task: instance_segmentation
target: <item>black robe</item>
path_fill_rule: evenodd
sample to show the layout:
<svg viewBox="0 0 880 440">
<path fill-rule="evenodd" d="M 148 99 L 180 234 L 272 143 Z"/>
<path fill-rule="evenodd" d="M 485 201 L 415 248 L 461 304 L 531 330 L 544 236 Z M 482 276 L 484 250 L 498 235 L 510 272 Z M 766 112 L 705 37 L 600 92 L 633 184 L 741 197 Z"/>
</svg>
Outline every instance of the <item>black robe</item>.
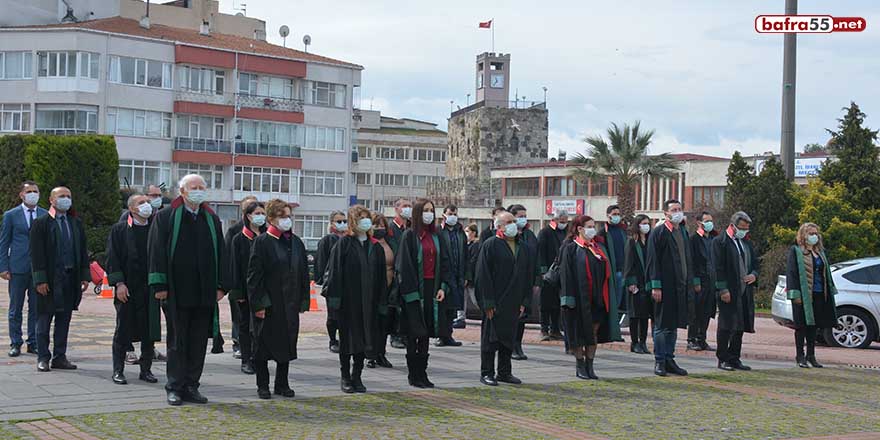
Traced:
<svg viewBox="0 0 880 440">
<path fill-rule="evenodd" d="M 131 342 L 148 341 L 155 342 L 161 340 L 159 303 L 151 293 L 148 284 L 148 274 L 149 274 L 147 245 L 149 226 L 145 225 L 141 226 L 135 225 L 130 217 L 125 221 L 119 222 L 112 227 L 108 238 L 106 268 L 108 283 L 114 287 L 123 282 L 128 290 L 128 300 L 124 303 L 120 302 L 114 294 L 114 303 L 117 307 L 118 325 L 127 327 L 129 330 L 125 334 L 131 335 Z"/>
<path fill-rule="evenodd" d="M 468 243 L 467 246 L 468 262 L 465 276 L 465 280 L 468 281 L 469 285 L 473 287 L 475 279 L 476 266 L 480 250 L 480 243 L 477 239 L 473 241 Z"/>
<path fill-rule="evenodd" d="M 330 280 L 325 280 L 328 284 L 327 295 L 328 312 L 338 323 L 340 335 L 340 353 L 349 354 L 372 353 L 374 336 L 378 331 L 377 327 L 378 321 L 377 315 L 379 298 L 385 290 L 386 270 L 383 252 L 378 252 L 369 238 L 362 243 L 356 236 L 348 235 L 339 239 L 330 256 Z"/>
<path fill-rule="evenodd" d="M 521 230 L 520 233 L 528 251 L 529 255 L 529 266 L 526 268 L 531 275 L 531 280 L 530 284 L 531 288 L 538 287 L 542 284 L 542 274 L 538 263 L 539 245 L 537 237 L 533 231 L 528 226 Z M 526 308 L 524 312 L 523 318 L 526 318 L 529 314 L 532 303 L 532 296 L 531 289 L 524 302 Z"/>
<path fill-rule="evenodd" d="M 491 224 L 486 228 L 480 232 L 479 239 L 480 243 L 484 242 L 495 235 L 497 231 L 498 230 L 494 228 L 492 224 Z"/>
<path fill-rule="evenodd" d="M 388 229 L 386 241 L 392 249 L 396 255 L 400 255 L 398 249 L 404 233 L 405 231 L 410 229 L 411 222 L 407 220 L 402 227 L 397 224 L 396 219 L 389 219 L 388 224 Z"/>
<path fill-rule="evenodd" d="M 824 252 L 818 253 L 823 262 L 824 285 L 822 294 L 815 293 L 807 278 L 806 267 L 803 262 L 804 250 L 798 246 L 794 246 L 788 251 L 786 271 L 787 298 L 791 301 L 793 314 L 792 318 L 795 328 L 801 329 L 807 326 L 815 326 L 821 329 L 834 327 L 837 323 L 835 296 L 837 292 L 830 269 L 829 261 Z M 801 299 L 801 304 L 794 303 L 794 299 Z"/>
<path fill-rule="evenodd" d="M 234 235 L 229 249 L 230 271 L 230 289 L 228 299 L 231 302 L 236 302 L 240 300 L 247 302 L 247 278 L 248 274 L 250 257 L 254 240 L 258 236 L 253 231 L 241 229 L 239 233 Z M 262 227 L 261 232 L 265 232 L 266 227 Z"/>
<path fill-rule="evenodd" d="M 716 284 L 718 309 L 717 326 L 719 330 L 734 331 L 741 331 L 751 333 L 755 333 L 755 313 L 754 292 L 757 282 L 747 285 L 741 281 L 744 276 L 752 273 L 757 279 L 759 268 L 758 257 L 749 240 L 740 240 L 748 256 L 745 262 L 745 272 L 741 270 L 740 264 L 741 258 L 735 242 L 727 233 L 722 233 L 713 239 L 714 260 L 716 268 Z M 719 299 L 723 290 L 728 290 L 731 295 L 731 303 L 725 303 Z"/>
<path fill-rule="evenodd" d="M 467 238 L 461 225 L 457 225 L 452 227 L 444 224 L 442 228 L 437 233 L 445 243 L 443 244 L 449 249 L 450 265 L 449 285 L 450 291 L 446 292 L 447 297 L 442 304 L 446 310 L 464 310 L 464 283 L 469 262 Z M 454 249 L 452 249 L 452 238 L 453 234 L 457 240 L 457 260 L 454 258 L 456 254 Z"/>
<path fill-rule="evenodd" d="M 560 266 L 560 303 L 563 308 L 566 336 L 571 347 L 584 347 L 613 341 L 620 337 L 615 304 L 616 297 L 611 290 L 611 273 L 606 248 L 601 244 L 597 244 L 604 258 L 597 258 L 590 249 L 572 240 L 567 240 L 561 251 Z M 599 323 L 598 338 L 594 337 L 593 325 Z"/>
<path fill-rule="evenodd" d="M 674 330 L 678 328 L 686 328 L 688 323 L 687 305 L 688 301 L 688 291 L 693 288 L 697 280 L 693 275 L 693 264 L 687 231 L 682 226 L 672 230 L 667 226 L 667 222 L 661 222 L 649 234 L 646 250 L 647 282 L 647 289 L 662 289 L 661 303 L 654 303 L 654 319 L 655 327 L 667 330 Z M 672 233 L 679 233 L 683 242 L 685 261 L 682 260 Z M 687 270 L 683 276 L 681 270 L 683 263 Z"/>
<path fill-rule="evenodd" d="M 256 351 L 253 357 L 257 360 L 273 359 L 277 362 L 288 362 L 297 358 L 297 346 L 300 320 L 299 314 L 309 310 L 309 275 L 305 246 L 299 237 L 292 235 L 286 237 L 274 228 L 270 228 L 267 232 L 254 239 L 249 265 L 247 282 L 248 298 L 252 313 L 265 310 L 265 318 L 261 319 L 254 317 L 252 329 Z"/>
<path fill-rule="evenodd" d="M 82 222 L 72 211 L 67 213 L 67 223 L 69 227 L 73 244 L 73 274 L 67 281 L 71 284 L 67 286 L 60 286 L 56 277 L 56 251 L 57 243 L 62 239 L 62 233 L 55 217 L 54 207 L 47 215 L 35 219 L 32 223 L 29 235 L 29 247 L 30 251 L 33 281 L 34 285 L 48 283 L 50 291 L 48 295 L 37 295 L 37 313 L 53 313 L 58 310 L 70 311 L 77 310 L 82 298 L 80 282 L 91 280 L 84 228 Z M 59 296 L 55 297 L 56 292 Z"/>
<path fill-rule="evenodd" d="M 424 287 L 423 265 L 422 261 L 423 253 L 421 242 L 412 229 L 408 229 L 403 232 L 396 254 L 396 273 L 402 309 L 401 324 L 401 333 L 413 338 L 424 337 L 449 337 L 449 331 L 446 326 L 440 325 L 439 314 L 442 308 L 435 298 L 437 291 L 427 291 Z M 448 252 L 435 232 L 433 235 L 436 252 L 434 276 L 434 285 L 439 289 L 448 290 L 447 278 L 449 273 Z"/>
<path fill-rule="evenodd" d="M 219 335 L 219 310 L 217 304 L 217 290 L 228 291 L 229 266 L 226 246 L 224 245 L 220 220 L 207 204 L 202 204 L 196 217 L 186 209 L 182 197 L 177 197 L 168 208 L 162 210 L 153 218 L 148 240 L 151 295 L 160 291 L 168 291 L 165 310 L 166 319 L 174 325 L 177 321 L 177 308 L 213 309 L 214 317 L 208 334 Z M 180 341 L 167 341 L 172 345 Z"/>
<path fill-rule="evenodd" d="M 228 270 L 232 273 L 231 271 L 234 270 L 232 258 L 233 248 L 233 243 L 235 236 L 241 232 L 245 226 L 244 220 L 240 220 L 231 226 L 226 232 L 224 236 L 224 243 L 227 248 L 227 255 L 229 256 L 227 260 L 229 266 Z M 231 277 L 230 280 L 231 283 Z"/>
<path fill-rule="evenodd" d="M 333 248 L 339 240 L 340 236 L 334 233 L 330 233 L 321 238 L 318 243 L 315 259 L 313 280 L 319 285 L 324 285 L 324 277 L 330 261 L 330 255 Z"/>
<path fill-rule="evenodd" d="M 522 233 L 515 238 L 516 252 L 512 252 L 506 239 L 494 236 L 482 242 L 476 268 L 476 297 L 483 312 L 483 323 L 481 331 L 481 345 L 484 350 L 489 350 L 494 343 L 499 343 L 512 350 L 515 345 L 520 314 L 520 307 L 527 306 L 534 280 L 535 255 Z M 494 317 L 490 320 L 485 313 L 486 309 L 495 309 Z"/>
<path fill-rule="evenodd" d="M 709 234 L 702 235 L 698 232 L 691 235 L 692 256 L 694 267 L 694 275 L 698 278 L 701 289 L 700 293 L 693 292 L 691 300 L 689 303 L 689 311 L 690 321 L 693 322 L 699 310 L 701 316 L 715 317 L 717 308 L 715 291 L 716 271 L 714 261 L 714 253 L 712 245 L 713 237 Z"/>
<path fill-rule="evenodd" d="M 653 304 L 649 288 L 646 284 L 646 266 L 645 257 L 647 242 L 643 244 L 639 241 L 629 237 L 626 245 L 623 272 L 624 282 L 623 289 L 623 293 L 626 297 L 627 313 L 630 318 L 643 319 L 647 319 L 652 318 L 653 312 Z M 627 287 L 634 285 L 639 289 L 637 293 L 633 294 Z"/>
</svg>

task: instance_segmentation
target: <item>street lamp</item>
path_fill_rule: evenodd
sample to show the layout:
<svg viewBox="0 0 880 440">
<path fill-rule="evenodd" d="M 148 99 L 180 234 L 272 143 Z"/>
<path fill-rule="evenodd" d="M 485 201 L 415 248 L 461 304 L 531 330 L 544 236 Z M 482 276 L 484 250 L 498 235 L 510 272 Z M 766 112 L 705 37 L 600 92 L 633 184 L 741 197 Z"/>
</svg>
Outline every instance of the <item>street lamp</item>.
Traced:
<svg viewBox="0 0 880 440">
<path fill-rule="evenodd" d="M 469 92 L 466 96 L 467 96 L 466 105 L 467 106 L 469 106 L 469 99 L 471 95 Z"/>
<path fill-rule="evenodd" d="M 548 87 L 544 86 L 542 88 L 544 96 L 543 102 L 546 104 L 547 96 Z"/>
</svg>

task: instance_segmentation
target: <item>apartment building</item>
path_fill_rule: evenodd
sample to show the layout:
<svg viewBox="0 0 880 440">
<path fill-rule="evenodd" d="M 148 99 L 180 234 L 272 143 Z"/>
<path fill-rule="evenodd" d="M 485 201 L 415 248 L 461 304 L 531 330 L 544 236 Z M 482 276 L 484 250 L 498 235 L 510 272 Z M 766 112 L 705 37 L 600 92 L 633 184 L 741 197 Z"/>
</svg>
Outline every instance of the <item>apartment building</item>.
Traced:
<svg viewBox="0 0 880 440">
<path fill-rule="evenodd" d="M 445 132 L 437 128 L 437 124 L 405 118 L 394 118 L 383 116 L 377 111 L 359 110 L 355 116 L 356 128 L 357 161 L 352 168 L 352 183 L 356 188 L 355 201 L 372 210 L 381 211 L 386 207 L 392 206 L 397 199 L 404 197 L 413 200 L 420 197 L 425 197 L 429 185 L 444 179 L 447 148 L 447 137 Z"/>
<path fill-rule="evenodd" d="M 163 185 L 173 196 L 178 178 L 188 173 L 200 173 L 208 182 L 209 196 L 227 225 L 238 218 L 237 202 L 245 195 L 254 194 L 262 200 L 279 197 L 297 205 L 295 231 L 313 248 L 323 233 L 329 211 L 348 207 L 353 190 L 350 177 L 353 124 L 353 98 L 357 93 L 363 68 L 359 65 L 273 45 L 258 39 L 212 32 L 206 23 L 200 30 L 167 26 L 123 17 L 113 17 L 79 22 L 0 28 L 0 133 L 44 133 L 62 135 L 93 133 L 115 135 L 120 161 L 120 186 L 138 188 L 152 184 Z"/>
</svg>

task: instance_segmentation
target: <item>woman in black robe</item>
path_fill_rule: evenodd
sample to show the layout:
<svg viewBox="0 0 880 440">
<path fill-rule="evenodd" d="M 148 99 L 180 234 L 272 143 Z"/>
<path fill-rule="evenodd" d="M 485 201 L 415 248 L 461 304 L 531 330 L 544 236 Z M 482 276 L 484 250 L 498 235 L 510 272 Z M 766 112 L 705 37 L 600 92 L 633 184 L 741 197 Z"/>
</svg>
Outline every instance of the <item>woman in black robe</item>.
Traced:
<svg viewBox="0 0 880 440">
<path fill-rule="evenodd" d="M 434 203 L 426 199 L 418 199 L 413 209 L 413 226 L 404 232 L 399 245 L 396 263 L 397 267 L 398 287 L 403 311 L 401 329 L 407 336 L 407 364 L 409 373 L 408 378 L 410 385 L 420 388 L 433 388 L 434 384 L 428 379 L 426 371 L 429 356 L 428 349 L 430 337 L 449 337 L 447 326 L 441 326 L 438 318 L 440 303 L 444 300 L 449 272 L 448 254 L 437 233 Z"/>
<path fill-rule="evenodd" d="M 339 240 L 331 251 L 327 295 L 328 312 L 339 325 L 339 353 L 341 377 L 341 390 L 346 393 L 365 393 L 366 389 L 361 379 L 367 352 L 372 353 L 372 346 L 377 324 L 376 279 L 385 276 L 385 264 L 375 257 L 371 236 L 373 226 L 370 211 L 360 205 L 355 205 L 348 210 L 349 232 Z"/>
<path fill-rule="evenodd" d="M 787 297 L 792 303 L 793 318 L 795 329 L 796 357 L 797 365 L 802 368 L 823 368 L 815 356 L 815 349 L 817 330 L 831 328 L 837 325 L 836 307 L 834 296 L 838 293 L 833 281 L 828 259 L 824 252 L 824 248 L 818 226 L 813 223 L 805 223 L 799 229 L 797 236 L 797 244 L 791 248 L 788 255 L 786 275 Z M 806 356 L 803 350 L 806 342 Z"/>
<path fill-rule="evenodd" d="M 610 319 L 610 309 L 614 306 L 609 287 L 610 264 L 606 249 L 596 238 L 595 220 L 588 216 L 579 216 L 570 225 L 569 238 L 571 242 L 565 245 L 561 252 L 560 277 L 561 281 L 560 302 L 565 318 L 566 334 L 571 348 L 576 358 L 576 376 L 581 379 L 599 379 L 594 371 L 593 364 L 598 343 L 610 342 L 614 340 L 613 327 L 617 327 Z"/>
<path fill-rule="evenodd" d="M 630 319 L 631 352 L 641 354 L 650 354 L 646 345 L 646 341 L 649 324 L 649 320 L 652 316 L 653 305 L 649 291 L 646 287 L 646 273 L 645 258 L 647 238 L 651 228 L 649 217 L 643 214 L 636 216 L 629 229 L 630 237 L 626 243 L 623 273 L 626 297 L 627 313 Z"/>
<path fill-rule="evenodd" d="M 389 223 L 386 217 L 379 213 L 373 213 L 372 217 L 373 227 L 373 232 L 371 240 L 373 248 L 373 256 L 384 269 L 384 276 L 379 276 L 373 281 L 376 285 L 375 291 L 377 307 L 377 323 L 374 327 L 373 351 L 372 355 L 368 354 L 368 359 L 367 368 L 381 367 L 386 368 L 394 368 L 386 356 L 386 344 L 389 335 L 393 333 L 394 317 L 398 312 L 397 305 L 397 294 L 394 263 L 395 259 L 395 254 L 391 244 L 387 239 Z"/>
<path fill-rule="evenodd" d="M 268 361 L 276 360 L 275 394 L 293 398 L 295 393 L 289 386 L 288 380 L 289 362 L 297 358 L 297 343 L 299 328 L 299 314 L 309 310 L 309 275 L 305 248 L 301 239 L 292 233 L 291 207 L 285 201 L 274 199 L 267 203 L 266 208 L 269 225 L 267 233 L 259 236 L 254 240 L 248 271 L 248 299 L 253 315 L 253 335 L 256 348 L 253 358 L 257 378 L 258 396 L 262 399 L 270 399 Z"/>
<path fill-rule="evenodd" d="M 238 337 L 241 354 L 241 371 L 245 374 L 255 374 L 253 359 L 254 346 L 251 331 L 251 310 L 247 296 L 247 278 L 252 247 L 255 238 L 266 231 L 266 213 L 263 202 L 251 201 L 243 211 L 242 229 L 232 237 L 230 248 L 231 278 L 231 288 L 228 300 L 239 309 L 238 330 Z"/>
</svg>

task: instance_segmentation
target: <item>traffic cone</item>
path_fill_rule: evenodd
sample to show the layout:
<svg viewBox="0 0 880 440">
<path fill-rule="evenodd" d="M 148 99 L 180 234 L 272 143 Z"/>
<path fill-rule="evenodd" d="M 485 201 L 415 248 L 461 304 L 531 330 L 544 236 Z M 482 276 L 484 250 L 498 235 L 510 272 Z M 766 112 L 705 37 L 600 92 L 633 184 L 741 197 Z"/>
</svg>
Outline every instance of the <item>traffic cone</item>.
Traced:
<svg viewBox="0 0 880 440">
<path fill-rule="evenodd" d="M 317 297 L 318 293 L 317 292 L 316 285 L 313 280 L 310 285 L 310 302 L 309 311 L 321 311 L 318 304 Z"/>
<path fill-rule="evenodd" d="M 114 296 L 112 287 L 109 285 L 108 280 L 106 274 L 104 274 L 102 285 L 100 297 L 103 298 L 113 298 Z"/>
</svg>

